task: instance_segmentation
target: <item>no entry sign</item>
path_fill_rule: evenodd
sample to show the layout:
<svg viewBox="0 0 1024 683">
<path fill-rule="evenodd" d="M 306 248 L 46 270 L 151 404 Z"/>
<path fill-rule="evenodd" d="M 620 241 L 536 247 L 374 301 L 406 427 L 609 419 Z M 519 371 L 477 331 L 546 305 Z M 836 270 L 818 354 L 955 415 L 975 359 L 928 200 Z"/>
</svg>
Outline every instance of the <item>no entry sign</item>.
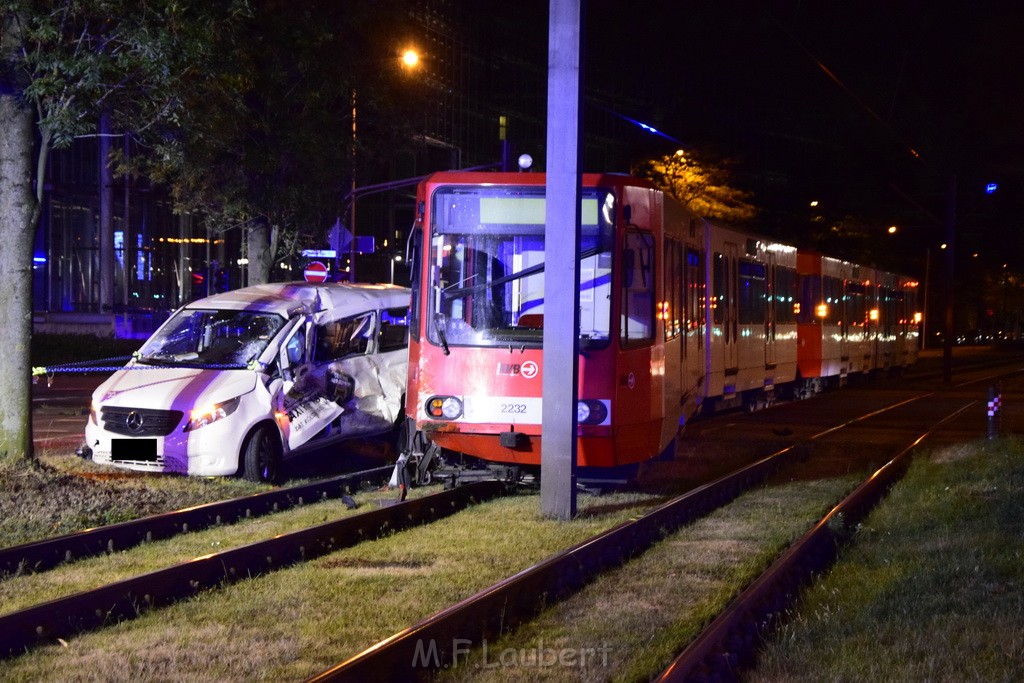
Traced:
<svg viewBox="0 0 1024 683">
<path fill-rule="evenodd" d="M 317 261 L 312 261 L 305 266 L 304 273 L 304 277 L 307 282 L 314 283 L 322 283 L 326 281 L 328 276 L 328 269 L 324 263 Z"/>
</svg>

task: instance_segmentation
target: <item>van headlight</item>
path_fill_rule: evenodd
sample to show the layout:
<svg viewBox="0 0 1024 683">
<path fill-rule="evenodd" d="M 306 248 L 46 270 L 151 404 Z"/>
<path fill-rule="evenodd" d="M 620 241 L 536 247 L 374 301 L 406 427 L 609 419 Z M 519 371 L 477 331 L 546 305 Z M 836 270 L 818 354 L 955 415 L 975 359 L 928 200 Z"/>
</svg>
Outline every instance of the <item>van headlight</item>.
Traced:
<svg viewBox="0 0 1024 683">
<path fill-rule="evenodd" d="M 214 404 L 198 407 L 192 410 L 190 414 L 190 418 L 183 431 L 191 431 L 208 425 L 232 414 L 237 408 L 240 402 L 240 396 L 229 400 Z"/>
</svg>

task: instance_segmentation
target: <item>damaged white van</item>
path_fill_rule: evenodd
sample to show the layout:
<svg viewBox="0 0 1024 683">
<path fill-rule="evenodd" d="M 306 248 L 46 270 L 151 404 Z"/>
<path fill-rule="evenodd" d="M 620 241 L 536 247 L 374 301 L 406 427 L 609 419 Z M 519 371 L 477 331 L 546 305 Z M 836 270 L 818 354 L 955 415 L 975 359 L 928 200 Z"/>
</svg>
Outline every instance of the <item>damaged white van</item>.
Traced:
<svg viewBox="0 0 1024 683">
<path fill-rule="evenodd" d="M 141 471 L 209 476 L 239 474 L 252 481 L 275 481 L 282 459 L 326 438 L 363 436 L 389 432 L 402 418 L 408 363 L 408 335 L 409 289 L 391 285 L 290 283 L 258 285 L 204 298 L 179 309 L 145 343 L 125 368 L 116 372 L 94 392 L 82 453 L 96 462 Z"/>
</svg>

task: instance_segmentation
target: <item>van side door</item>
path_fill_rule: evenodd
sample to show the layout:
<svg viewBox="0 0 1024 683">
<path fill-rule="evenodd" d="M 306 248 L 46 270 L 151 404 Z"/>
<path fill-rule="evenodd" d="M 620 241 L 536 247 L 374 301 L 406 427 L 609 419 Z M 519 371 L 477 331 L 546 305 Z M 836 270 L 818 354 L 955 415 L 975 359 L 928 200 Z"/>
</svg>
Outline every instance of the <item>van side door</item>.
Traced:
<svg viewBox="0 0 1024 683">
<path fill-rule="evenodd" d="M 342 411 L 339 405 L 325 395 L 323 381 L 311 359 L 311 340 L 315 329 L 308 319 L 295 326 L 282 342 L 278 360 L 283 381 L 280 395 L 275 400 L 279 412 L 287 416 L 287 420 L 279 420 L 279 424 L 285 424 L 285 439 L 290 450 L 297 448 L 326 430 Z"/>
<path fill-rule="evenodd" d="M 347 318 L 325 322 L 316 326 L 313 360 L 317 376 L 323 376 L 326 396 L 342 407 L 339 434 L 346 436 L 380 433 L 389 430 L 401 414 L 408 366 L 408 308 L 369 311 Z"/>
</svg>

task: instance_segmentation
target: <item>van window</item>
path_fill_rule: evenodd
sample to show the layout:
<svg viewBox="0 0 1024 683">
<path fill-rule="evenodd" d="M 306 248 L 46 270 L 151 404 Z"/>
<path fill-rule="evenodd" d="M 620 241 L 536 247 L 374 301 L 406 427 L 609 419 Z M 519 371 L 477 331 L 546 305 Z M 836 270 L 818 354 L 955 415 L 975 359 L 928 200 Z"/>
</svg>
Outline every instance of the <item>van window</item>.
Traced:
<svg viewBox="0 0 1024 683">
<path fill-rule="evenodd" d="M 304 329 L 300 329 L 287 341 L 286 350 L 289 365 L 294 366 L 303 364 L 305 360 L 305 339 L 306 337 Z"/>
<path fill-rule="evenodd" d="M 370 349 L 370 342 L 374 334 L 374 315 L 371 311 L 357 316 L 336 321 L 331 321 L 317 326 L 315 330 L 314 363 L 324 363 L 340 359 L 350 355 L 367 353 Z"/>
<path fill-rule="evenodd" d="M 404 307 L 382 310 L 379 338 L 379 352 L 383 352 L 399 350 L 407 347 L 409 340 L 409 309 Z"/>
</svg>

